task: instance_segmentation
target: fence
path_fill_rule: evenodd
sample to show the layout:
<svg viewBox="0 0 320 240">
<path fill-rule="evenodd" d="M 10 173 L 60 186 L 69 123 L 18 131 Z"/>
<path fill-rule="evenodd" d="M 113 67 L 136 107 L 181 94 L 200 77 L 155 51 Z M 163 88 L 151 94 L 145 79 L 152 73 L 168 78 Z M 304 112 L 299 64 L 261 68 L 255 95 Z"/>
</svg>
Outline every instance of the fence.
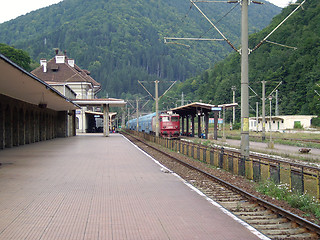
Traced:
<svg viewBox="0 0 320 240">
<path fill-rule="evenodd" d="M 320 169 L 315 167 L 308 166 L 260 156 L 251 155 L 248 159 L 241 157 L 240 153 L 236 151 L 225 150 L 223 147 L 210 147 L 189 142 L 162 138 L 142 133 L 139 133 L 139 136 L 147 140 L 158 144 L 162 146 L 206 163 L 225 170 L 237 175 L 245 176 L 247 178 L 256 181 L 265 180 L 269 179 L 278 184 L 280 183 L 288 185 L 292 191 L 296 191 L 300 193 L 306 193 L 320 200 Z M 135 131 L 131 133 L 137 134 Z"/>
</svg>

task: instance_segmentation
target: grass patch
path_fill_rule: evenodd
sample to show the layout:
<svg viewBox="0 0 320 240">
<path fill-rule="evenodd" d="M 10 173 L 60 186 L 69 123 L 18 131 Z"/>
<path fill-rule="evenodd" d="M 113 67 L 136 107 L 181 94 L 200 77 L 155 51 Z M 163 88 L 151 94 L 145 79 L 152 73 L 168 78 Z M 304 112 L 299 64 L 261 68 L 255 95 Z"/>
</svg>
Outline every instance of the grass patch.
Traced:
<svg viewBox="0 0 320 240">
<path fill-rule="evenodd" d="M 314 215 L 317 219 L 317 224 L 319 224 L 320 222 L 320 204 L 316 199 L 315 197 L 311 197 L 310 195 L 306 194 L 300 194 L 295 191 L 293 191 L 290 189 L 288 184 L 277 184 L 269 180 L 267 181 L 258 183 L 256 190 L 261 193 L 269 196 L 279 200 L 283 200 L 287 202 L 288 202 L 291 207 L 299 209 L 303 211 L 308 215 L 310 214 Z"/>
</svg>

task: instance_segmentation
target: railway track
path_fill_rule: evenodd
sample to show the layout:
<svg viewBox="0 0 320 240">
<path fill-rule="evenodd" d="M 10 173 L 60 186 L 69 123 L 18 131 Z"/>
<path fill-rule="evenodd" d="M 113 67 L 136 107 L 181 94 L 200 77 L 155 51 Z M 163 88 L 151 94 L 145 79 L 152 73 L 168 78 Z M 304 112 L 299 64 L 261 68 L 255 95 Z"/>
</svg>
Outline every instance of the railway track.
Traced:
<svg viewBox="0 0 320 240">
<path fill-rule="evenodd" d="M 235 186 L 224 181 L 219 178 L 181 160 L 133 136 L 126 135 L 129 139 L 139 145 L 143 150 L 148 152 L 148 153 L 156 151 L 162 155 L 161 159 L 157 159 L 170 169 L 175 172 L 210 198 L 215 201 L 241 219 L 271 239 L 320 239 L 320 226 L 306 220 L 283 209 L 254 196 Z"/>
<path fill-rule="evenodd" d="M 276 140 L 283 140 L 295 142 L 299 142 L 314 143 L 320 143 L 320 140 L 318 139 L 311 139 L 295 138 L 285 138 L 277 137 L 273 137 L 275 141 Z M 256 136 L 252 135 L 251 137 L 250 135 L 250 138 L 257 139 L 261 139 L 261 136 Z M 230 136 L 236 137 L 239 135 L 232 135 Z"/>
</svg>

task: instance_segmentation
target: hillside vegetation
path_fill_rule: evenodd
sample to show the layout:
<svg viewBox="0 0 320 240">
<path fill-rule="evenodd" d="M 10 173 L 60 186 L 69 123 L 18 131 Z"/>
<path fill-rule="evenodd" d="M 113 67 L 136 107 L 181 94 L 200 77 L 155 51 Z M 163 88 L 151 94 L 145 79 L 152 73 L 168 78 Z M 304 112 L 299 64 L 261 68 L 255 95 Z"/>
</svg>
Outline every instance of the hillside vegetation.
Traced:
<svg viewBox="0 0 320 240">
<path fill-rule="evenodd" d="M 27 71 L 31 71 L 32 69 L 31 62 L 32 62 L 30 57 L 28 53 L 20 49 L 16 49 L 12 47 L 5 44 L 0 43 L 0 53 L 18 65 L 23 68 Z"/>
<path fill-rule="evenodd" d="M 74 58 L 79 66 L 90 71 L 93 77 L 102 84 L 101 96 L 124 97 L 139 93 L 144 95 L 146 94 L 136 81 L 169 80 L 178 80 L 182 82 L 188 78 L 200 73 L 228 55 L 231 51 L 229 46 L 225 43 L 217 42 L 194 42 L 189 49 L 182 46 L 163 44 L 163 38 L 167 36 L 172 37 L 204 37 L 215 38 L 219 36 L 211 27 L 195 8 L 190 8 L 189 0 L 87 0 L 66 0 L 62 2 L 36 11 L 0 25 L 0 42 L 8 44 L 27 51 L 33 59 L 38 62 L 40 58 L 52 58 L 54 54 L 54 49 L 66 50 L 68 56 Z M 223 3 L 198 3 L 204 11 L 223 31 L 225 35 L 238 45 L 240 33 L 240 5 Z M 268 25 L 273 17 L 280 12 L 280 8 L 270 4 L 258 5 L 250 4 L 250 30 L 253 34 Z M 160 91 L 168 87 L 168 84 L 160 84 Z"/>
<path fill-rule="evenodd" d="M 249 83 L 251 87 L 259 96 L 250 91 L 250 96 L 251 116 L 256 116 L 254 111 L 257 102 L 259 102 L 259 109 L 261 109 L 262 86 L 261 81 L 266 80 L 266 98 L 281 80 L 282 84 L 278 87 L 279 115 L 292 114 L 312 114 L 319 115 L 320 109 L 320 99 L 315 90 L 320 92 L 320 13 L 320 2 L 317 0 L 309 0 L 303 5 L 303 9 L 299 10 L 267 40 L 274 42 L 298 48 L 296 50 L 265 42 L 262 46 L 249 55 Z M 168 98 L 163 99 L 163 108 L 171 107 L 176 101 L 175 99 L 181 98 L 182 91 L 187 99 L 195 101 L 201 100 L 215 104 L 232 103 L 232 94 L 231 87 L 236 85 L 236 100 L 240 105 L 240 81 L 241 77 L 240 66 L 240 55 L 236 53 L 232 53 L 225 60 L 215 64 L 212 68 L 195 77 L 189 79 L 183 83 L 178 84 L 168 96 Z M 261 31 L 250 35 L 249 48 L 252 49 L 266 36 L 287 16 L 298 6 L 294 5 L 286 8 L 278 15 L 273 20 L 270 25 Z M 275 108 L 275 95 L 273 95 L 272 105 L 273 113 Z M 269 102 L 267 99 L 266 104 L 266 113 L 269 114 Z M 232 113 L 228 111 L 229 119 Z M 239 111 L 236 117 L 240 117 Z"/>
</svg>

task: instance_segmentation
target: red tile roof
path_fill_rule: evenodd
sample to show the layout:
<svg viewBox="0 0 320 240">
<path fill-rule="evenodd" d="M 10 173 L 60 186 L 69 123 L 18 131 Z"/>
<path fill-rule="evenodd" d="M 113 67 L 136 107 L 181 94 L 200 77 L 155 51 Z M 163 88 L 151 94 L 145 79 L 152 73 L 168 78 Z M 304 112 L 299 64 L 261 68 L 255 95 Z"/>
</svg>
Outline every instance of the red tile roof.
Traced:
<svg viewBox="0 0 320 240">
<path fill-rule="evenodd" d="M 32 71 L 32 75 L 33 74 L 42 80 L 46 82 L 87 82 L 92 84 L 94 88 L 98 88 L 99 89 L 101 88 L 101 84 L 96 81 L 90 76 L 90 72 L 88 70 L 84 70 L 75 64 L 74 63 L 74 67 L 70 66 L 67 62 L 68 62 L 68 59 L 66 55 L 64 63 L 56 63 L 56 61 L 55 57 L 48 61 L 47 64 L 47 70 L 45 73 L 43 70 L 43 66 L 41 66 Z"/>
</svg>

